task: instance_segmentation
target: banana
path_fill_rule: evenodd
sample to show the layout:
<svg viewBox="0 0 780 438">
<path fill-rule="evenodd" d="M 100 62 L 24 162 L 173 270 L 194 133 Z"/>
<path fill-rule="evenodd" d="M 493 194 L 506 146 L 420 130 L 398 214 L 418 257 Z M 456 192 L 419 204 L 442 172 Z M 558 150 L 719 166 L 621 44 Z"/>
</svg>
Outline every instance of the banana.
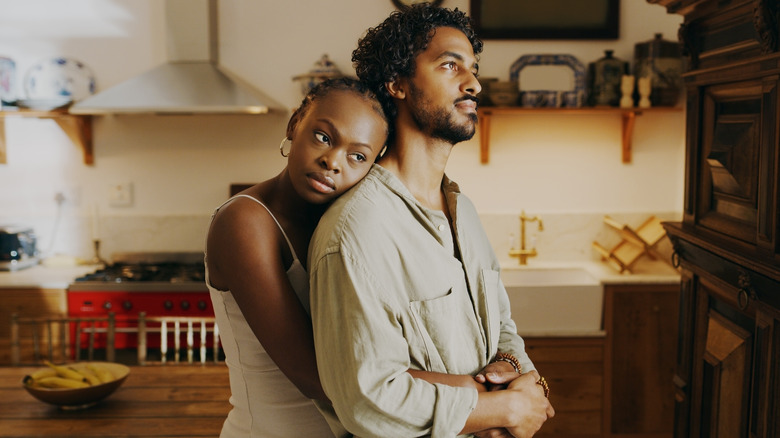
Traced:
<svg viewBox="0 0 780 438">
<path fill-rule="evenodd" d="M 50 367 L 56 371 L 58 376 L 62 378 L 69 379 L 85 383 L 88 383 L 88 380 L 84 376 L 77 372 L 67 367 L 63 366 L 56 365 L 48 361 L 44 361 L 45 364 Z"/>
<path fill-rule="evenodd" d="M 26 377 L 32 378 L 30 379 L 36 380 L 45 377 L 52 377 L 57 375 L 56 370 L 49 368 L 45 368 L 37 371 Z"/>
<path fill-rule="evenodd" d="M 35 381 L 34 386 L 46 388 L 53 388 L 66 389 L 81 388 L 90 387 L 89 383 L 56 376 L 52 377 L 44 377 Z"/>
<path fill-rule="evenodd" d="M 110 370 L 98 364 L 90 363 L 86 367 L 93 372 L 99 379 L 101 383 L 106 383 L 115 380 L 115 377 Z"/>
<path fill-rule="evenodd" d="M 91 386 L 98 385 L 103 383 L 95 373 L 89 369 L 83 366 L 70 366 L 68 368 L 78 373 L 84 377 Z"/>
</svg>

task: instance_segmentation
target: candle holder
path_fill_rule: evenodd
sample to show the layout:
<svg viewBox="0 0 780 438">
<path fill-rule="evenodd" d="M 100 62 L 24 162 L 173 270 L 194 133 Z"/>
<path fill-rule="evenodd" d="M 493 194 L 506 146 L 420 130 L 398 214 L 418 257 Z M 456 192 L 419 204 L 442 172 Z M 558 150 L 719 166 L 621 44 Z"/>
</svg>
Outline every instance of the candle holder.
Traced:
<svg viewBox="0 0 780 438">
<path fill-rule="evenodd" d="M 108 264 L 100 255 L 100 248 L 101 240 L 99 239 L 93 239 L 94 253 L 94 255 L 91 261 L 92 264 L 98 265 L 102 265 L 106 266 Z"/>
</svg>

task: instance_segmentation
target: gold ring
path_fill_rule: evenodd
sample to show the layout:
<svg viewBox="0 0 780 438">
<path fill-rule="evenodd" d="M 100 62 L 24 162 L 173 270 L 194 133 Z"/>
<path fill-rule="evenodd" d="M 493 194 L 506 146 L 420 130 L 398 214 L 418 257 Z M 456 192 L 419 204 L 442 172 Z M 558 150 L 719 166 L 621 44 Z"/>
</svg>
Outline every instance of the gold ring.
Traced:
<svg viewBox="0 0 780 438">
<path fill-rule="evenodd" d="M 536 383 L 536 384 L 540 385 L 543 389 L 545 397 L 548 398 L 550 390 L 549 391 L 549 386 L 545 378 L 541 377 Z"/>
</svg>

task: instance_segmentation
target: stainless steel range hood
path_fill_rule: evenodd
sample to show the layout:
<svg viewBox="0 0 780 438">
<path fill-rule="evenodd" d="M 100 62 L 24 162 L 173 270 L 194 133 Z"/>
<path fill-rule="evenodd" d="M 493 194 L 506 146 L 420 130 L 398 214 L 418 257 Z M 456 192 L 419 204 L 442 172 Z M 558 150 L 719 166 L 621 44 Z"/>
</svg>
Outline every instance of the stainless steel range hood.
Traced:
<svg viewBox="0 0 780 438">
<path fill-rule="evenodd" d="M 219 67 L 218 63 L 217 24 L 217 9 L 216 0 L 166 0 L 165 17 L 167 37 L 168 62 L 136 77 L 73 104 L 69 111 L 74 114 L 106 115 L 111 114 L 263 114 L 282 107 L 270 98 Z"/>
</svg>

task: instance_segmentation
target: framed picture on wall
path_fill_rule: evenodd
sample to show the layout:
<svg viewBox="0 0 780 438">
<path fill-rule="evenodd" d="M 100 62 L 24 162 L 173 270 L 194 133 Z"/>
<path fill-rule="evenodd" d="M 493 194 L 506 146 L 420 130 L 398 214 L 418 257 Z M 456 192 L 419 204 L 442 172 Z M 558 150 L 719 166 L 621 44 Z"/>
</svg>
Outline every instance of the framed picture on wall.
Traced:
<svg viewBox="0 0 780 438">
<path fill-rule="evenodd" d="M 470 14 L 478 34 L 481 39 L 617 39 L 619 35 L 619 0 L 470 0 Z"/>
</svg>

